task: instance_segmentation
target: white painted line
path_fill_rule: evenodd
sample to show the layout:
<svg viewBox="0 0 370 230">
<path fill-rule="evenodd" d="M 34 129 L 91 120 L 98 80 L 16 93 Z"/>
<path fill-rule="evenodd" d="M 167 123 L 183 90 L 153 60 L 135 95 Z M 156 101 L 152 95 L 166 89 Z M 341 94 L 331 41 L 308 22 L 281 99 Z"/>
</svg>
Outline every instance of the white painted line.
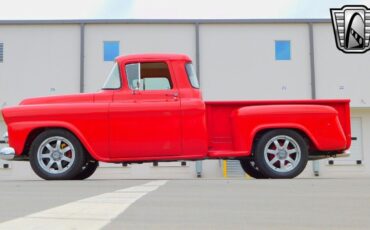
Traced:
<svg viewBox="0 0 370 230">
<path fill-rule="evenodd" d="M 46 230 L 87 229 L 91 230 L 100 229 L 110 223 L 115 218 L 126 210 L 129 206 L 142 197 L 150 192 L 155 190 L 166 183 L 166 179 L 159 181 L 154 181 L 141 185 L 119 190 L 113 192 L 107 193 L 80 200 L 63 205 L 19 218 L 1 223 L 0 224 L 0 229 L 29 229 Z"/>
</svg>

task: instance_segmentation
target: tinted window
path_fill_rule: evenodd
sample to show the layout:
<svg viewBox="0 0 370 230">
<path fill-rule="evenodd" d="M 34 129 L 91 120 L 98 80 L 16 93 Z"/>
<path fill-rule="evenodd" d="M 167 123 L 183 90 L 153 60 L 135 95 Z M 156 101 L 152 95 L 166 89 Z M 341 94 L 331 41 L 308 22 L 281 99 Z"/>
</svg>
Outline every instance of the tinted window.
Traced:
<svg viewBox="0 0 370 230">
<path fill-rule="evenodd" d="M 172 88 L 172 83 L 168 67 L 166 63 L 135 63 L 131 64 L 126 64 L 126 73 L 129 86 L 131 89 L 140 90 L 167 90 Z"/>
</svg>

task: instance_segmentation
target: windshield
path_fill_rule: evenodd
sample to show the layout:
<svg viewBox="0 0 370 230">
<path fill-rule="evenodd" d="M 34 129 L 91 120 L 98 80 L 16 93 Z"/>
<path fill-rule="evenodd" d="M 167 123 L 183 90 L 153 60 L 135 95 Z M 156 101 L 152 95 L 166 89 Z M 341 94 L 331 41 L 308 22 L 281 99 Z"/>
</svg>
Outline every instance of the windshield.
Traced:
<svg viewBox="0 0 370 230">
<path fill-rule="evenodd" d="M 192 64 L 193 63 L 187 63 L 185 67 L 186 67 L 186 71 L 190 82 L 192 86 L 193 87 L 197 89 L 199 89 L 200 85 L 199 87 L 199 82 L 194 68 Z"/>
<path fill-rule="evenodd" d="M 113 89 L 119 89 L 121 86 L 121 82 L 119 70 L 117 63 L 115 63 L 107 79 L 104 84 L 102 89 L 106 90 Z"/>
</svg>

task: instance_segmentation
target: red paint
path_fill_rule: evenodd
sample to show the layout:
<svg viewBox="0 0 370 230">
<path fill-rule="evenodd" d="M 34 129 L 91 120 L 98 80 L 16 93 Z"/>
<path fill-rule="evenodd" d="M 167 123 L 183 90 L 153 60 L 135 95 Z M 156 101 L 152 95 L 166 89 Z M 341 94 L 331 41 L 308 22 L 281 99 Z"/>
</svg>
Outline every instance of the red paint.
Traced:
<svg viewBox="0 0 370 230">
<path fill-rule="evenodd" d="M 351 141 L 349 105 L 349 100 L 306 100 L 284 101 L 249 101 L 203 102 L 200 90 L 193 88 L 189 82 L 184 66 L 191 61 L 186 55 L 132 55 L 116 58 L 121 73 L 122 87 L 116 90 L 106 90 L 93 94 L 82 94 L 26 99 L 17 106 L 4 108 L 2 112 L 8 127 L 10 147 L 14 147 L 17 155 L 25 154 L 27 140 L 32 132 L 38 129 L 58 127 L 68 129 L 77 136 L 91 155 L 97 160 L 109 162 L 118 162 L 218 158 L 228 158 L 251 155 L 253 141 L 258 133 L 268 129 L 287 128 L 295 129 L 306 135 L 311 140 L 311 148 L 317 152 L 340 152 L 350 147 Z M 166 62 L 169 67 L 173 85 L 172 90 L 142 91 L 134 93 L 128 86 L 125 71 L 125 64 L 136 62 Z"/>
</svg>

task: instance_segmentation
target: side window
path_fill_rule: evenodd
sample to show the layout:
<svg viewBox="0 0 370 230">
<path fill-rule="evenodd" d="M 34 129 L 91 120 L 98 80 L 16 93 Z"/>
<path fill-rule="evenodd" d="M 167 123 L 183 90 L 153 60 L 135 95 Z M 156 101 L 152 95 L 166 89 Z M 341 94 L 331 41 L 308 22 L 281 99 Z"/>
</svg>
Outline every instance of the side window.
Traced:
<svg viewBox="0 0 370 230">
<path fill-rule="evenodd" d="M 160 62 L 155 63 L 135 63 L 126 65 L 126 72 L 128 83 L 130 88 L 136 90 L 167 90 L 172 89 L 173 85 L 171 79 L 170 73 L 167 64 Z"/>
</svg>

